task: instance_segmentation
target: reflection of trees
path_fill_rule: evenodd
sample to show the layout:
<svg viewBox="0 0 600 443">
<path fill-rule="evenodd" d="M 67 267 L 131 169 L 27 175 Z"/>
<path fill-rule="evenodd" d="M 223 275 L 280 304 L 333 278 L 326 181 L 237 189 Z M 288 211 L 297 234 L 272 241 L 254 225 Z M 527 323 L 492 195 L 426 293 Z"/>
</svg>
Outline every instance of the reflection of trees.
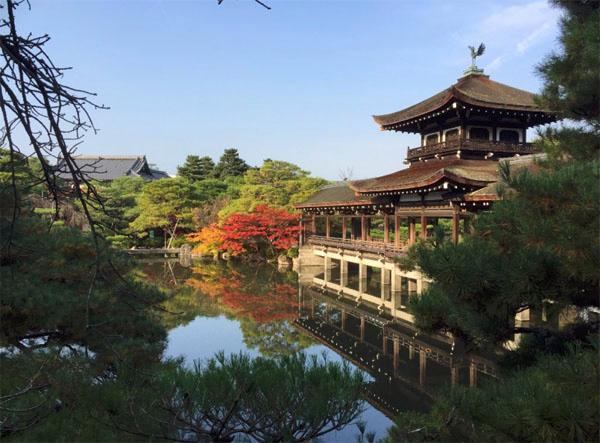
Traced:
<svg viewBox="0 0 600 443">
<path fill-rule="evenodd" d="M 245 319 L 241 319 L 241 329 L 244 335 L 244 342 L 247 347 L 258 349 L 260 353 L 267 356 L 288 355 L 298 352 L 314 344 L 314 340 L 302 333 L 288 321 L 282 321 L 262 323 Z"/>
<path fill-rule="evenodd" d="M 312 340 L 299 332 L 290 323 L 296 317 L 298 306 L 298 292 L 295 278 L 290 274 L 280 274 L 272 266 L 256 266 L 252 267 L 241 265 L 205 264 L 198 267 L 193 268 L 191 277 L 186 280 L 186 285 L 197 289 L 196 297 L 208 296 L 213 303 L 212 307 L 218 306 L 221 313 L 240 319 L 245 343 L 248 347 L 256 348 L 265 355 L 276 355 L 293 353 L 312 345 Z"/>
<path fill-rule="evenodd" d="M 136 276 L 172 294 L 163 304 L 165 311 L 162 317 L 162 323 L 169 329 L 187 324 L 198 316 L 213 317 L 220 315 L 239 320 L 244 337 L 244 343 L 250 348 L 258 349 L 262 354 L 271 356 L 294 353 L 306 348 L 314 343 L 312 339 L 298 331 L 292 324 L 297 314 L 298 306 L 298 293 L 295 273 L 282 274 L 270 265 L 249 266 L 241 264 L 204 263 L 191 269 L 182 267 L 173 262 L 170 267 L 165 261 L 140 263 L 136 271 Z"/>
</svg>

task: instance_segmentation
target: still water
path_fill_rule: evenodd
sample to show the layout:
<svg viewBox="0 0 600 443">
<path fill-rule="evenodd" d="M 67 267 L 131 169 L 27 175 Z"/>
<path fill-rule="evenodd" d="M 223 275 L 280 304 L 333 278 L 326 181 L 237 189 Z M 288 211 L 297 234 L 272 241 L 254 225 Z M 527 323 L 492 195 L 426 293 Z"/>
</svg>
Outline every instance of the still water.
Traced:
<svg viewBox="0 0 600 443">
<path fill-rule="evenodd" d="M 271 265 L 244 265 L 229 263 L 198 262 L 184 268 L 176 261 L 157 260 L 139 263 L 139 276 L 171 293 L 165 305 L 167 312 L 164 321 L 169 329 L 168 344 L 164 357 L 182 357 L 187 365 L 211 357 L 220 350 L 229 353 L 244 352 L 253 356 L 276 356 L 299 352 L 322 355 L 331 361 L 345 360 L 366 373 L 369 383 L 365 392 L 366 408 L 360 419 L 367 423 L 367 432 L 376 432 L 376 439 L 385 438 L 395 413 L 407 410 L 426 411 L 431 403 L 432 393 L 440 387 L 453 383 L 469 383 L 468 377 L 473 371 L 460 371 L 451 345 L 443 340 L 421 336 L 409 325 L 396 324 L 369 306 L 357 306 L 354 302 L 311 286 L 299 285 L 297 275 L 294 271 L 280 272 Z M 342 430 L 325 436 L 325 441 L 355 441 L 357 426 L 351 425 Z"/>
</svg>

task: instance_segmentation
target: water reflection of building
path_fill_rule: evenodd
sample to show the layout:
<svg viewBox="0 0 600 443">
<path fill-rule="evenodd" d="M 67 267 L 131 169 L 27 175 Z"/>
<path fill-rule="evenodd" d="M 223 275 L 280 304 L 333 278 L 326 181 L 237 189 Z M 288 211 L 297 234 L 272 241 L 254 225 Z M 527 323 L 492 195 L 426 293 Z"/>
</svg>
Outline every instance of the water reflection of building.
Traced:
<svg viewBox="0 0 600 443">
<path fill-rule="evenodd" d="M 482 377 L 495 376 L 496 370 L 493 362 L 480 356 L 466 354 L 455 347 L 453 340 L 446 336 L 421 334 L 409 323 L 402 320 L 395 320 L 389 312 L 382 312 L 377 305 L 335 292 L 319 284 L 320 279 L 316 276 L 314 285 L 300 284 L 299 301 L 299 314 L 295 324 L 306 332 L 371 375 L 374 379 L 367 387 L 366 394 L 369 400 L 381 410 L 392 416 L 403 410 L 422 410 L 426 409 L 435 390 L 443 386 L 460 384 L 474 387 Z"/>
</svg>

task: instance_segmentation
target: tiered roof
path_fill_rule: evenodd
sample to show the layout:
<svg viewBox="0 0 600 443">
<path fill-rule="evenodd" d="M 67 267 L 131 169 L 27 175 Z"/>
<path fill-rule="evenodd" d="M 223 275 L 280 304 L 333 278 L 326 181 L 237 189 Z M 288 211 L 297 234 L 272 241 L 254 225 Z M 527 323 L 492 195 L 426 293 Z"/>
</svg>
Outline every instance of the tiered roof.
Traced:
<svg viewBox="0 0 600 443">
<path fill-rule="evenodd" d="M 399 111 L 387 114 L 372 116 L 382 130 L 392 130 L 410 132 L 420 132 L 418 123 L 430 118 L 456 109 L 458 104 L 493 110 L 499 114 L 523 116 L 528 113 L 528 126 L 535 126 L 556 121 L 556 115 L 542 108 L 536 103 L 535 95 L 527 91 L 516 88 L 491 80 L 488 75 L 478 74 L 471 74 L 461 78 L 454 84 L 448 88 L 419 103 Z"/>
<path fill-rule="evenodd" d="M 514 144 L 491 141 L 460 139 L 453 145 L 447 144 L 448 152 L 441 152 L 445 147 L 436 146 L 437 152 L 426 152 L 429 146 L 413 149 L 413 161 L 408 168 L 383 176 L 350 182 L 325 188 L 295 207 L 303 209 L 346 207 L 371 205 L 376 209 L 382 206 L 386 208 L 391 205 L 389 196 L 414 193 L 426 194 L 433 191 L 437 198 L 454 200 L 460 193 L 466 202 L 487 204 L 497 198 L 496 185 L 499 179 L 498 162 L 490 159 L 499 149 L 497 157 L 515 155 L 509 162 L 531 164 L 531 160 L 519 160 L 517 156 L 534 152 L 533 148 L 524 143 Z M 559 116 L 537 105 L 535 94 L 491 80 L 480 71 L 471 71 L 450 87 L 415 105 L 393 113 L 373 117 L 383 130 L 392 130 L 408 132 L 418 132 L 429 123 L 435 123 L 435 119 L 445 120 L 451 118 L 467 121 L 473 116 L 503 123 L 529 127 L 556 121 Z M 473 146 L 480 151 L 490 153 L 481 159 L 461 158 L 461 148 L 473 150 Z M 400 200 L 411 201 L 409 196 L 400 196 Z M 487 143 L 491 146 L 478 146 Z"/>
<path fill-rule="evenodd" d="M 412 189 L 427 188 L 444 181 L 449 181 L 470 186 L 482 187 L 498 179 L 497 171 L 498 163 L 493 161 L 469 160 L 455 158 L 436 159 L 425 162 L 414 163 L 408 168 L 383 176 L 362 180 L 350 181 L 350 187 L 356 192 L 369 195 L 391 193 Z"/>
</svg>

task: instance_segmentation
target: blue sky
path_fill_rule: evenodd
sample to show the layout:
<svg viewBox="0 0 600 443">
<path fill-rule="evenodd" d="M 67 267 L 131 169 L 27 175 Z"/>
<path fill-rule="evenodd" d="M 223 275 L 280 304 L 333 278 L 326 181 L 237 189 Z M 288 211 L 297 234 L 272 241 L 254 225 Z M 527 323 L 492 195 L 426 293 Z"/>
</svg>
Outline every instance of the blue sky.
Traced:
<svg viewBox="0 0 600 443">
<path fill-rule="evenodd" d="M 88 136 L 78 152 L 88 154 L 146 154 L 151 162 L 173 174 L 188 154 L 209 155 L 217 160 L 224 148 L 235 147 L 250 164 L 259 165 L 266 158 L 291 161 L 319 176 L 337 180 L 340 169 L 352 169 L 354 179 L 387 173 L 402 168 L 407 146 L 418 146 L 418 136 L 379 131 L 370 115 L 392 112 L 420 101 L 452 84 L 470 63 L 467 46 L 485 42 L 488 49 L 478 63 L 495 80 L 532 91 L 538 91 L 541 84 L 533 67 L 557 46 L 559 11 L 550 7 L 546 1 L 487 1 L 481 0 L 381 1 L 308 1 L 266 0 L 273 9 L 269 11 L 248 0 L 226 0 L 218 7 L 215 0 L 172 1 L 160 0 L 124 1 L 60 0 L 32 0 L 32 11 L 21 8 L 18 17 L 21 32 L 47 33 L 53 37 L 48 50 L 57 63 L 75 67 L 65 78 L 72 85 L 97 92 L 99 101 L 112 109 L 93 113 L 100 134 Z"/>
</svg>

